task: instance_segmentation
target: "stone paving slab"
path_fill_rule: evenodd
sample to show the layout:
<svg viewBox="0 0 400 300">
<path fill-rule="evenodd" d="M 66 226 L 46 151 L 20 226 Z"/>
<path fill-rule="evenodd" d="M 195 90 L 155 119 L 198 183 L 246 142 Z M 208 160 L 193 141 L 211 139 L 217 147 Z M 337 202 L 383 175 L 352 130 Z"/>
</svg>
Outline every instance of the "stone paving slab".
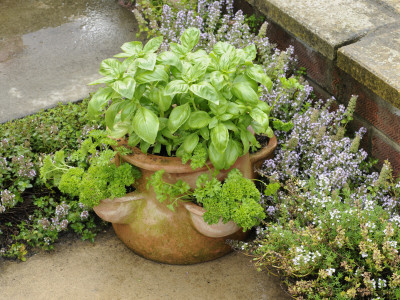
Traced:
<svg viewBox="0 0 400 300">
<path fill-rule="evenodd" d="M 356 43 L 340 48 L 338 52 L 338 58 L 337 65 L 346 72 L 384 99 L 398 108 L 400 108 L 400 26 L 396 24 L 397 25 L 384 27 L 366 36 Z"/>
<path fill-rule="evenodd" d="M 0 18 L 0 122 L 2 122 L 27 115 L 55 105 L 58 102 L 76 101 L 88 96 L 97 87 L 88 87 L 87 83 L 99 78 L 98 71 L 101 61 L 120 52 L 120 47 L 124 42 L 136 40 L 137 24 L 132 13 L 121 7 L 113 0 L 46 0 L 36 1 L 14 0 L 0 0 L 0 10 L 2 14 Z"/>
<path fill-rule="evenodd" d="M 380 1 L 385 5 L 386 5 L 390 8 L 394 10 L 395 12 L 400 14 L 400 1 L 398 0 L 377 0 Z"/>
<path fill-rule="evenodd" d="M 328 58 L 332 60 L 336 58 L 336 51 L 338 47 L 356 40 L 363 36 L 369 32 L 383 26 L 399 21 L 399 17 L 392 9 L 371 0 L 304 0 L 300 1 L 286 0 L 246 0 L 251 4 L 255 6 L 270 19 L 278 24 L 298 38 Z"/>
<path fill-rule="evenodd" d="M 66 239 L 62 242 L 57 244 L 54 252 L 37 254 L 30 258 L 25 262 L 0 261 L 0 299 L 103 299 L 197 299 L 201 300 L 246 299 L 283 300 L 291 298 L 281 289 L 278 279 L 263 272 L 257 272 L 251 262 L 250 258 L 238 253 L 233 253 L 219 259 L 206 263 L 188 266 L 178 266 L 156 263 L 137 256 L 120 242 L 111 229 L 99 235 L 94 243 Z"/>
</svg>

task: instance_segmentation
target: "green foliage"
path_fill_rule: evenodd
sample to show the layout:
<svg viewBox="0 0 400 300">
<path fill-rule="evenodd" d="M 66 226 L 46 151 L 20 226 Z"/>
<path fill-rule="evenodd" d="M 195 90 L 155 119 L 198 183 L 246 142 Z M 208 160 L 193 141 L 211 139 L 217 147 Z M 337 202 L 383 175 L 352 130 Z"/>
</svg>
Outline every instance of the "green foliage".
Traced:
<svg viewBox="0 0 400 300">
<path fill-rule="evenodd" d="M 156 53 L 163 41 L 162 37 L 153 38 L 143 46 L 141 42 L 126 42 L 121 48 L 123 52 L 115 56 L 125 58 L 123 62 L 113 59 L 106 59 L 101 64 L 100 72 L 104 77 L 91 84 L 105 83 L 106 87 L 98 89 L 89 103 L 88 112 L 93 117 L 101 115 L 105 110 L 105 121 L 112 137 L 119 138 L 129 134 L 132 146 L 138 145 L 144 153 L 150 149 L 157 154 L 164 148 L 169 155 L 175 151 L 176 155 L 185 163 L 190 159 L 192 168 L 202 167 L 208 157 L 217 169 L 228 169 L 238 157 L 244 154 L 250 149 L 261 147 L 257 141 L 249 135 L 247 129 L 250 125 L 256 134 L 264 134 L 272 138 L 273 134 L 272 125 L 282 130 L 289 130 L 291 126 L 278 120 L 269 121 L 270 107 L 259 98 L 262 85 L 269 91 L 272 87 L 272 81 L 265 73 L 262 67 L 252 62 L 256 57 L 256 49 L 254 45 L 250 45 L 241 50 L 225 42 L 217 42 L 209 55 L 203 50 L 192 51 L 199 41 L 200 30 L 192 27 L 184 31 L 180 39 L 180 43 L 170 43 L 170 51 Z M 287 84 L 296 88 L 301 87 L 295 79 L 290 79 Z"/>
<path fill-rule="evenodd" d="M 140 173 L 138 169 L 129 164 L 125 163 L 118 167 L 110 162 L 115 156 L 117 152 L 107 148 L 109 146 L 116 146 L 116 141 L 107 137 L 107 132 L 97 130 L 90 133 L 89 138 L 84 141 L 79 149 L 71 154 L 70 161 L 77 163 L 76 167 L 68 165 L 65 159 L 63 150 L 57 151 L 54 156 L 54 160 L 51 160 L 50 156 L 45 157 L 43 166 L 40 170 L 41 177 L 44 182 L 52 180 L 54 185 L 58 187 L 62 193 L 68 194 L 71 196 L 79 196 L 79 200 L 86 206 L 91 208 L 99 204 L 102 199 L 120 197 L 126 194 L 126 188 L 134 183 L 135 179 L 140 178 Z M 85 169 L 88 164 L 90 166 Z"/>
<path fill-rule="evenodd" d="M 251 15 L 247 17 L 247 15 L 245 19 L 245 20 L 248 25 L 253 33 L 255 33 L 259 30 L 260 26 L 264 23 L 265 19 L 265 17 L 261 15 L 258 16 L 254 14 Z"/>
<path fill-rule="evenodd" d="M 60 104 L 56 107 L 24 118 L 0 124 L 0 191 L 1 195 L 0 208 L 0 256 L 25 260 L 26 255 L 31 248 L 51 249 L 52 245 L 58 238 L 58 231 L 71 230 L 85 238 L 92 240 L 100 226 L 94 223 L 95 218 L 92 212 L 86 208 L 79 206 L 77 201 L 70 198 L 62 197 L 59 192 L 48 185 L 37 175 L 40 166 L 52 164 L 51 159 L 44 156 L 62 148 L 62 155 L 57 155 L 57 161 L 61 161 L 75 151 L 91 130 L 103 126 L 88 119 L 86 111 L 88 100 L 86 99 L 80 103 L 64 105 Z M 62 202 L 68 207 L 68 214 L 62 228 L 58 222 L 62 220 L 56 217 Z M 44 218 L 51 224 L 47 228 L 40 225 Z M 54 177 L 61 179 L 54 170 Z"/>
<path fill-rule="evenodd" d="M 203 217 L 206 222 L 210 224 L 217 223 L 221 217 L 224 223 L 232 220 L 245 231 L 259 224 L 265 217 L 264 208 L 259 204 L 260 198 L 260 193 L 253 182 L 249 179 L 243 177 L 239 170 L 233 169 L 228 175 L 223 185 L 214 178 L 210 181 L 204 184 L 204 178 L 200 178 L 197 183 L 197 188 L 193 194 L 198 202 L 201 203 L 206 211 Z"/>
<path fill-rule="evenodd" d="M 400 228 L 397 220 L 390 220 L 390 213 L 380 205 L 370 202 L 371 208 L 365 209 L 358 199 L 354 199 L 354 190 L 350 189 L 337 190 L 320 194 L 315 187 L 315 183 L 311 181 L 300 189 L 295 182 L 287 182 L 285 188 L 288 195 L 280 205 L 281 209 L 281 216 L 278 222 L 269 222 L 252 245 L 258 245 L 252 252 L 255 257 L 255 262 L 258 267 L 264 267 L 275 273 L 272 265 L 278 267 L 282 275 L 296 280 L 290 281 L 289 292 L 293 297 L 304 297 L 308 299 L 346 299 L 366 297 L 370 298 L 379 296 L 385 299 L 397 299 L 396 293 L 400 287 L 399 266 L 400 257 L 398 253 L 400 238 Z M 393 187 L 393 192 L 399 192 L 395 186 L 395 182 L 385 181 Z M 248 251 L 253 246 L 245 245 L 243 247 Z M 372 190 L 377 190 L 377 185 L 368 187 Z M 365 193 L 366 197 L 371 199 L 371 193 Z"/>
<path fill-rule="evenodd" d="M 154 189 L 157 199 L 161 202 L 168 201 L 167 207 L 172 210 L 178 205 L 178 200 L 186 198 L 190 190 L 190 186 L 186 182 L 179 180 L 174 184 L 167 183 L 163 179 L 163 175 L 165 172 L 165 170 L 159 170 L 152 175 L 148 181 L 147 186 L 149 190 L 150 186 Z"/>
<path fill-rule="evenodd" d="M 209 224 L 213 224 L 218 223 L 221 218 L 224 223 L 232 220 L 245 231 L 259 224 L 265 217 L 264 209 L 259 203 L 260 197 L 260 193 L 253 182 L 249 179 L 243 177 L 239 170 L 235 169 L 229 172 L 226 181 L 222 183 L 213 175 L 206 173 L 199 176 L 196 182 L 196 189 L 192 192 L 189 185 L 185 182 L 181 180 L 174 184 L 167 183 L 163 179 L 164 170 L 157 171 L 151 177 L 148 182 L 148 188 L 153 187 L 159 201 L 162 202 L 168 200 L 168 207 L 173 210 L 178 204 L 178 200 L 194 200 L 203 206 L 206 211 L 203 216 L 204 220 Z"/>
</svg>

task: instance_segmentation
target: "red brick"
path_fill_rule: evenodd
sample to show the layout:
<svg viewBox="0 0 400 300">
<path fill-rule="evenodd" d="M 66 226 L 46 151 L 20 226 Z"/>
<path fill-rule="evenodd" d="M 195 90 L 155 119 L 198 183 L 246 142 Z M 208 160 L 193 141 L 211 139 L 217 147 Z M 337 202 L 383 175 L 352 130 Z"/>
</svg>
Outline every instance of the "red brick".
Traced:
<svg viewBox="0 0 400 300">
<path fill-rule="evenodd" d="M 376 120 L 374 123 L 374 125 L 395 142 L 400 145 L 400 116 L 393 113 L 383 105 L 379 105 L 378 115 Z M 392 111 L 396 110 L 393 107 Z"/>
<path fill-rule="evenodd" d="M 357 105 L 355 111 L 356 115 L 372 124 L 376 124 L 378 119 L 378 111 L 379 109 L 377 101 L 377 96 L 375 95 L 365 87 L 350 76 L 346 73 L 336 68 L 334 74 L 334 80 L 332 86 L 334 92 L 339 102 L 346 105 L 350 99 L 352 95 L 358 95 Z"/>
<path fill-rule="evenodd" d="M 372 151 L 371 149 L 372 156 L 379 159 L 379 165 L 383 164 L 384 160 L 389 160 L 394 170 L 394 174 L 399 174 L 400 170 L 400 152 L 395 150 L 390 144 L 385 142 L 383 138 L 381 138 L 380 134 L 375 131 L 372 134 Z"/>
<path fill-rule="evenodd" d="M 294 46 L 294 53 L 297 57 L 299 67 L 306 67 L 307 75 L 309 77 L 318 84 L 329 91 L 331 90 L 333 62 L 309 47 L 305 45 L 299 40 L 287 32 L 278 25 L 270 21 L 268 28 L 267 36 L 268 36 L 271 42 L 277 44 L 277 48 L 283 50 L 287 49 L 290 45 Z"/>
</svg>

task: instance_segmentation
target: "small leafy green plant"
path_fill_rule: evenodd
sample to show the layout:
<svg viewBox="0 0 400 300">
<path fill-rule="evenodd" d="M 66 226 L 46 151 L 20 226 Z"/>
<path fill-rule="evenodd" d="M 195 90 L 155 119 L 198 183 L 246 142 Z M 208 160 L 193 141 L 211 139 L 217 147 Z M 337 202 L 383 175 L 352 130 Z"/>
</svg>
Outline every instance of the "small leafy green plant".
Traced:
<svg viewBox="0 0 400 300">
<path fill-rule="evenodd" d="M 79 149 L 71 154 L 68 160 L 77 166 L 72 166 L 65 161 L 64 151 L 57 151 L 52 160 L 51 156 L 46 156 L 40 171 L 41 178 L 44 182 L 52 180 L 54 185 L 58 187 L 62 193 L 72 196 L 78 196 L 81 203 L 91 208 L 99 204 L 102 199 L 119 197 L 126 194 L 126 188 L 134 183 L 135 179 L 139 178 L 141 175 L 139 170 L 126 162 L 117 167 L 114 163 L 109 162 L 115 157 L 117 152 L 110 149 L 108 146 L 116 146 L 117 142 L 115 140 L 108 138 L 105 131 L 96 130 L 89 133 L 89 138 L 84 141 Z M 119 150 L 124 152 L 124 149 Z"/>
<path fill-rule="evenodd" d="M 169 201 L 168 207 L 173 211 L 179 200 L 194 201 L 203 206 L 206 211 L 203 216 L 205 222 L 209 224 L 217 224 L 221 218 L 224 223 L 232 220 L 245 231 L 259 224 L 265 217 L 264 208 L 259 204 L 260 197 L 260 193 L 252 180 L 245 178 L 238 169 L 233 169 L 228 174 L 227 178 L 224 183 L 220 182 L 215 176 L 205 173 L 199 176 L 196 182 L 196 189 L 190 192 L 190 186 L 185 182 L 181 180 L 174 184 L 165 183 L 162 178 L 164 170 L 157 171 L 151 177 L 148 182 L 148 189 L 151 184 L 155 191 L 159 202 Z"/>
<path fill-rule="evenodd" d="M 141 42 L 126 42 L 121 48 L 124 52 L 115 56 L 126 59 L 122 62 L 116 59 L 106 59 L 101 63 L 100 72 L 104 77 L 91 83 L 96 84 L 105 83 L 106 87 L 101 88 L 93 95 L 88 107 L 89 114 L 94 117 L 101 115 L 105 110 L 105 121 L 111 136 L 118 138 L 129 135 L 129 146 L 139 146 L 142 152 L 162 153 L 164 149 L 168 156 L 176 155 L 185 163 L 190 159 L 194 161 L 193 168 L 202 167 L 209 158 L 216 169 L 229 169 L 238 157 L 247 153 L 250 148 L 254 150 L 261 146 L 248 128 L 250 127 L 257 134 L 273 136 L 272 123 L 275 129 L 290 128 L 290 124 L 284 124 L 278 120 L 270 120 L 270 106 L 260 99 L 261 91 L 272 89 L 272 82 L 260 65 L 253 63 L 256 56 L 256 46 L 252 44 L 242 49 L 238 49 L 226 42 L 218 42 L 209 54 L 203 50 L 192 51 L 199 41 L 200 31 L 193 27 L 184 31 L 180 39 L 181 44 L 169 43 L 170 51 L 156 53 L 163 41 L 162 37 L 153 38 L 143 47 Z"/>
</svg>

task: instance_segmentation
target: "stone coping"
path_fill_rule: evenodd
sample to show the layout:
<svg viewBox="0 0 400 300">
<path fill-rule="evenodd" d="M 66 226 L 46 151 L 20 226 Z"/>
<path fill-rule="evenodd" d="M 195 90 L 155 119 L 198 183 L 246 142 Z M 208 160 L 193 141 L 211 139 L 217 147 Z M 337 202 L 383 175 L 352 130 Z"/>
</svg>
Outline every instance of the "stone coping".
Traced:
<svg viewBox="0 0 400 300">
<path fill-rule="evenodd" d="M 320 54 L 337 63 L 338 67 L 344 70 L 375 93 L 398 108 L 400 108 L 400 2 L 396 0 L 304 0 L 300 1 L 286 0 L 245 0 L 256 7 L 270 20 L 276 23 Z"/>
<path fill-rule="evenodd" d="M 356 43 L 340 48 L 338 52 L 338 58 L 337 63 L 338 67 L 345 71 L 358 81 L 362 83 L 378 95 L 398 108 L 400 108 L 400 27 L 396 24 L 395 26 L 385 27 L 380 29 L 373 33 L 368 35 Z"/>
</svg>

